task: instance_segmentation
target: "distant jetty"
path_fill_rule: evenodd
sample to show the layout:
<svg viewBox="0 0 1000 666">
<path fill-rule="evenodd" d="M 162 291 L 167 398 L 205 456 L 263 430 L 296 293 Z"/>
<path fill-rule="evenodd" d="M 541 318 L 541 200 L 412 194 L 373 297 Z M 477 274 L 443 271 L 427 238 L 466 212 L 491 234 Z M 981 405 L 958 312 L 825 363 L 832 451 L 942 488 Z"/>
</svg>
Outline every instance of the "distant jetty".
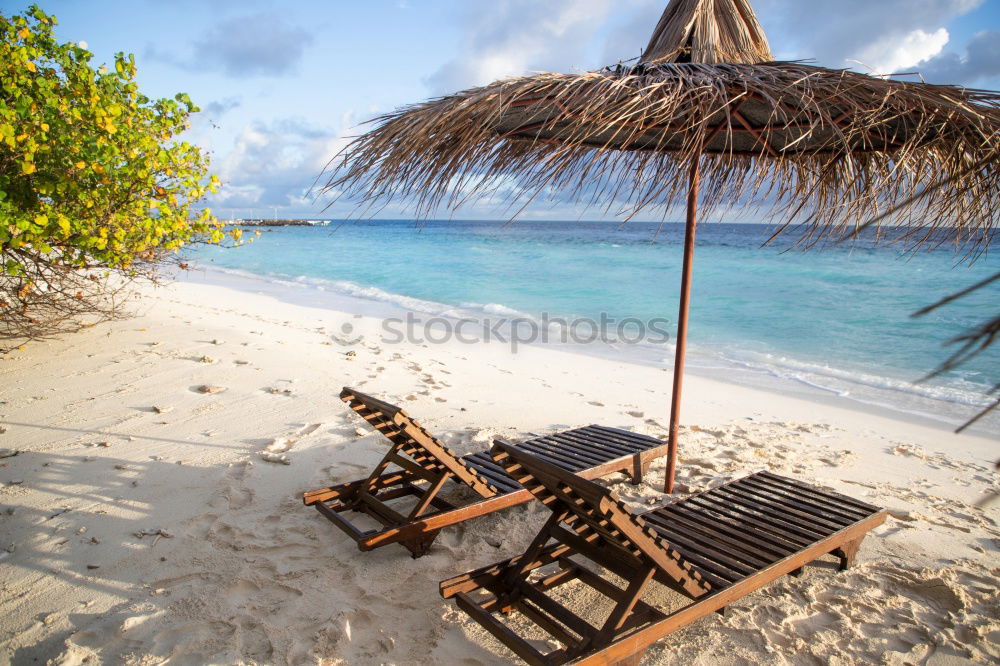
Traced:
<svg viewBox="0 0 1000 666">
<path fill-rule="evenodd" d="M 303 226 L 329 226 L 330 220 L 280 219 L 233 219 L 226 222 L 228 225 L 235 226 L 258 227 Z"/>
</svg>

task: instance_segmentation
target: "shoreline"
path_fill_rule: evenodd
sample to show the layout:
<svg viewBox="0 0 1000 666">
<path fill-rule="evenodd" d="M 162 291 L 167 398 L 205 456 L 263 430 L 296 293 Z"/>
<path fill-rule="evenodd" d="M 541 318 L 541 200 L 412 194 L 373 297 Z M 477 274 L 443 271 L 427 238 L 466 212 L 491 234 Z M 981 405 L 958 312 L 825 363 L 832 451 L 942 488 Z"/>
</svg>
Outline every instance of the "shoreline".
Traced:
<svg viewBox="0 0 1000 666">
<path fill-rule="evenodd" d="M 379 340 L 379 320 L 211 284 L 183 281 L 140 289 L 134 317 L 14 350 L 0 362 L 0 447 L 19 451 L 0 460 L 0 564 L 5 570 L 5 594 L 0 600 L 0 662 L 115 663 L 449 663 L 512 664 L 512 656 L 436 592 L 439 580 L 521 553 L 548 512 L 528 504 L 442 532 L 430 554 L 414 562 L 401 547 L 363 553 L 321 515 L 301 502 L 301 492 L 364 476 L 385 451 L 383 440 L 336 398 L 341 386 L 350 385 L 398 404 L 460 454 L 482 449 L 495 437 L 513 440 L 594 423 L 665 437 L 670 374 L 658 368 L 528 345 L 516 355 L 500 345 L 384 345 Z M 1000 501 L 982 503 L 1000 490 L 995 438 L 951 434 L 947 428 L 691 375 L 687 380 L 678 465 L 680 492 L 700 490 L 763 468 L 886 507 L 892 517 L 865 540 L 855 569 L 839 575 L 824 561 L 734 603 L 725 617 L 705 618 L 653 646 L 643 664 L 833 663 L 996 663 Z M 615 476 L 603 482 L 634 507 L 662 502 L 662 458 L 639 487 Z M 346 322 L 363 337 L 349 348 L 331 341 Z M 288 465 L 267 461 L 275 446 L 283 447 Z M 202 394 L 205 384 L 225 390 Z"/>
<path fill-rule="evenodd" d="M 781 396 L 810 400 L 822 406 L 831 406 L 904 421 L 914 420 L 929 427 L 938 427 L 951 433 L 977 412 L 979 408 L 941 399 L 921 396 L 923 400 L 940 403 L 940 408 L 962 413 L 935 413 L 868 397 L 860 399 L 851 392 L 845 395 L 835 389 L 814 384 L 805 379 L 792 376 L 781 376 L 772 369 L 740 368 L 741 362 L 711 356 L 695 347 L 694 354 L 690 351 L 685 374 L 773 393 Z M 280 302 L 381 319 L 405 315 L 409 310 L 401 304 L 330 290 L 321 285 L 284 278 L 194 264 L 190 270 L 173 276 L 177 281 L 220 286 L 238 291 L 265 295 Z M 668 370 L 672 368 L 673 346 L 668 345 L 652 356 L 647 348 L 645 356 L 627 354 L 602 344 L 584 345 L 549 343 L 527 343 L 538 349 L 551 349 L 616 362 Z M 1000 414 L 993 414 L 970 427 L 966 432 L 980 436 L 995 436 L 1000 443 L 1000 434 L 996 434 L 995 426 L 1000 426 Z M 885 393 L 898 396 L 899 391 L 884 388 Z M 442 314 L 422 313 L 438 317 Z M 521 313 L 506 313 L 515 317 Z"/>
</svg>

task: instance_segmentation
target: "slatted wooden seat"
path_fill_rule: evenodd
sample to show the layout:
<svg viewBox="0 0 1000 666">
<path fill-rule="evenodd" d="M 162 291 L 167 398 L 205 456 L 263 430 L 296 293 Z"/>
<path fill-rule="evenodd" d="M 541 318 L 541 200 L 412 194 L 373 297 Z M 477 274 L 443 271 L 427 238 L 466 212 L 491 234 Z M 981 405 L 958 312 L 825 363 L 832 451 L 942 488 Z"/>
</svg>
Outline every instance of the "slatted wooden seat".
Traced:
<svg viewBox="0 0 1000 666">
<path fill-rule="evenodd" d="M 397 406 L 351 388 L 343 388 L 340 398 L 391 442 L 391 448 L 366 478 L 304 493 L 303 503 L 313 506 L 356 541 L 361 550 L 366 551 L 392 543 L 404 545 L 415 558 L 424 555 L 442 528 L 528 501 L 533 497 L 484 451 L 460 457 L 421 426 Z M 653 459 L 666 454 L 666 443 L 652 437 L 601 426 L 592 425 L 528 440 L 519 446 L 562 470 L 588 478 L 596 478 L 618 472 L 628 473 L 637 484 Z M 463 484 L 476 492 L 478 499 L 456 506 L 440 496 L 448 482 Z M 347 513 L 366 514 L 381 526 L 364 531 L 348 520 Z M 405 512 L 389 503 L 404 499 L 416 500 Z"/>
<path fill-rule="evenodd" d="M 441 582 L 441 596 L 456 599 L 457 605 L 529 664 L 637 664 L 649 645 L 669 633 L 727 605 L 785 574 L 799 575 L 804 565 L 829 553 L 838 556 L 841 571 L 852 564 L 864 535 L 886 519 L 885 511 L 869 504 L 763 471 L 640 514 L 630 510 L 604 487 L 566 472 L 519 447 L 497 441 L 491 452 L 513 478 L 551 509 L 551 516 L 524 554 Z M 612 600 L 612 611 L 595 625 L 545 592 L 571 581 L 579 581 Z M 500 619 L 516 610 L 563 646 L 544 653 Z M 643 601 L 640 596 L 653 579 L 694 600 L 669 614 Z M 625 581 L 624 587 L 601 575 L 601 568 Z M 587 567 L 586 559 L 599 567 Z"/>
</svg>

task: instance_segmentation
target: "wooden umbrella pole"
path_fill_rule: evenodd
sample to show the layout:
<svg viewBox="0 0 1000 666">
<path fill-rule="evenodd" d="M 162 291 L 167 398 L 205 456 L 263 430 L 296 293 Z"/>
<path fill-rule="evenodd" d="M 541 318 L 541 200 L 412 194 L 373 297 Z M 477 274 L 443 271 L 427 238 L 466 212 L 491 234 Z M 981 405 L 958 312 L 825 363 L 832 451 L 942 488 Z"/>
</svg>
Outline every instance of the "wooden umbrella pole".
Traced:
<svg viewBox="0 0 1000 666">
<path fill-rule="evenodd" d="M 691 275 L 695 242 L 700 171 L 700 155 L 695 155 L 690 168 L 689 185 L 686 207 L 686 223 L 677 332 L 675 341 L 676 345 L 669 431 L 667 465 L 664 486 L 665 493 L 673 493 L 676 464 L 678 430 L 689 312 Z"/>
</svg>

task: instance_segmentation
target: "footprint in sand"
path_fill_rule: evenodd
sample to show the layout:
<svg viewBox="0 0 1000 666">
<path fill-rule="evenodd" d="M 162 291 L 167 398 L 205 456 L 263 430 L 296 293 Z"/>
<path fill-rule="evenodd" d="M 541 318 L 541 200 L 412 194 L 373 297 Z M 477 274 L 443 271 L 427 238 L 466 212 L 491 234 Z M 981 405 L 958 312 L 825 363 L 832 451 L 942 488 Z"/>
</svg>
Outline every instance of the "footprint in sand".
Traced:
<svg viewBox="0 0 1000 666">
<path fill-rule="evenodd" d="M 287 465 L 291 462 L 286 453 L 302 438 L 311 434 L 321 427 L 321 423 L 307 425 L 301 428 L 291 436 L 277 437 L 259 453 L 263 461 Z"/>
<path fill-rule="evenodd" d="M 244 482 L 251 464 L 245 460 L 234 464 L 226 473 L 226 489 L 221 497 L 227 502 L 229 511 L 241 509 L 253 502 L 255 495 L 254 491 Z"/>
<path fill-rule="evenodd" d="M 592 406 L 601 407 L 606 406 L 602 403 L 597 401 L 589 401 L 588 404 Z"/>
</svg>

